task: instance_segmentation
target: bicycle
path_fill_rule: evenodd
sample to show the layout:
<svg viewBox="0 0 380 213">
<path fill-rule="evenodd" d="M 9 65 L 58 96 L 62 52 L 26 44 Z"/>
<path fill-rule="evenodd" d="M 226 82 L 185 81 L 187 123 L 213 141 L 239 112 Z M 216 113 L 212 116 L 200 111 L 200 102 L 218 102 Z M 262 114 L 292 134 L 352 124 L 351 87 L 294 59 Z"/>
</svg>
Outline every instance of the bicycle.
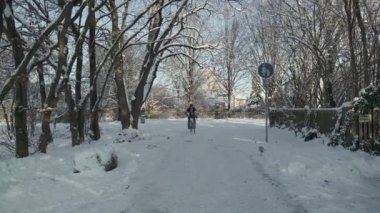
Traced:
<svg viewBox="0 0 380 213">
<path fill-rule="evenodd" d="M 195 135 L 196 123 L 196 119 L 194 118 L 190 118 L 189 120 L 188 127 L 191 133 L 192 131 Z"/>
</svg>

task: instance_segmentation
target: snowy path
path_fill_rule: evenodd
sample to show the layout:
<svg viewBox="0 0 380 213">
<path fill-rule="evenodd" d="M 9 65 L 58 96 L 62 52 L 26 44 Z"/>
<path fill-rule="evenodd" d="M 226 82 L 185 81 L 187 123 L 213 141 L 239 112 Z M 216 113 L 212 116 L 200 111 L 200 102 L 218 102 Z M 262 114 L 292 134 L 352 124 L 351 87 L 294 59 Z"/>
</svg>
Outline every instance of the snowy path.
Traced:
<svg viewBox="0 0 380 213">
<path fill-rule="evenodd" d="M 251 132 L 251 136 L 261 135 L 263 128 L 252 129 L 251 125 L 236 124 L 228 126 L 216 123 L 199 122 L 197 135 L 186 132 L 183 128 L 184 121 L 173 121 L 164 124 L 169 126 L 159 126 L 164 130 L 163 134 L 179 140 L 164 139 L 148 145 L 152 150 L 161 152 L 161 160 L 150 159 L 150 165 L 140 166 L 140 170 L 131 181 L 135 180 L 139 182 L 139 186 L 131 186 L 132 197 L 130 201 L 131 205 L 124 212 L 163 213 L 214 213 L 263 212 L 273 213 L 284 212 L 307 212 L 304 207 L 296 202 L 285 192 L 281 183 L 266 173 L 260 161 L 265 160 L 258 154 L 258 144 L 246 135 L 242 138 L 242 133 Z"/>
<path fill-rule="evenodd" d="M 378 213 L 380 208 L 380 158 L 363 152 L 351 152 L 341 147 L 331 148 L 325 144 L 326 138 L 321 138 L 307 143 L 293 133 L 285 130 L 270 129 L 269 143 L 264 143 L 264 126 L 262 120 L 233 119 L 229 120 L 199 120 L 196 135 L 186 131 L 186 119 L 176 120 L 147 120 L 146 124 L 140 126 L 142 132 L 134 130 L 121 131 L 119 122 L 102 123 L 102 138 L 98 141 L 72 148 L 70 141 L 70 131 L 67 124 L 60 124 L 55 134 L 55 142 L 48 147 L 48 154 L 36 154 L 27 158 L 16 159 L 0 149 L 0 213 L 105 213 L 246 213 Z M 105 162 L 112 152 L 117 154 L 119 161 L 118 168 L 109 172 L 104 172 L 97 160 L 98 154 Z M 80 173 L 73 173 L 73 160 Z M 261 157 L 258 146 L 263 146 L 265 151 Z"/>
</svg>

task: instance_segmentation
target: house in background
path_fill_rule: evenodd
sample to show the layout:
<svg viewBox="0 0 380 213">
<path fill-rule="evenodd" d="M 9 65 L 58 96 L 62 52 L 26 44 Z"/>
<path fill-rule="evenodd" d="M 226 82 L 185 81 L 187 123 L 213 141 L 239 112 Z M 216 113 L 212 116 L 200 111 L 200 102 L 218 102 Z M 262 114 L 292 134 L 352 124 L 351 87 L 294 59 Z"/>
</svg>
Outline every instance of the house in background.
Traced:
<svg viewBox="0 0 380 213">
<path fill-rule="evenodd" d="M 205 99 L 207 100 L 209 107 L 209 111 L 211 111 L 215 109 L 215 108 L 222 109 L 220 108 L 226 109 L 228 104 L 227 94 L 226 90 L 220 82 L 218 78 L 210 72 L 210 74 L 209 74 L 207 79 L 200 89 L 205 92 L 204 93 Z M 232 94 L 231 101 L 231 110 L 243 108 L 247 105 L 247 99 L 241 95 L 239 94 Z"/>
</svg>

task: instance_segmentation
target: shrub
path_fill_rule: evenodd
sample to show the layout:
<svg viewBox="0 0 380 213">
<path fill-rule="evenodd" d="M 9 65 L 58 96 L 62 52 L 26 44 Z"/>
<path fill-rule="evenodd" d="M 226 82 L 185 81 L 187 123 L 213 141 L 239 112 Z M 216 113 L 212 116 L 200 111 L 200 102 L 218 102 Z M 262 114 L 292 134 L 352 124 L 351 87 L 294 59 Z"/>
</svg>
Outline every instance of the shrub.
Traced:
<svg viewBox="0 0 380 213">
<path fill-rule="evenodd" d="M 104 171 L 108 172 L 109 171 L 113 170 L 113 169 L 117 168 L 118 164 L 118 158 L 115 152 L 111 152 L 110 155 L 109 159 L 104 164 L 103 162 L 100 155 L 98 153 L 96 156 L 97 161 L 99 164 L 100 165 L 104 167 Z"/>
</svg>

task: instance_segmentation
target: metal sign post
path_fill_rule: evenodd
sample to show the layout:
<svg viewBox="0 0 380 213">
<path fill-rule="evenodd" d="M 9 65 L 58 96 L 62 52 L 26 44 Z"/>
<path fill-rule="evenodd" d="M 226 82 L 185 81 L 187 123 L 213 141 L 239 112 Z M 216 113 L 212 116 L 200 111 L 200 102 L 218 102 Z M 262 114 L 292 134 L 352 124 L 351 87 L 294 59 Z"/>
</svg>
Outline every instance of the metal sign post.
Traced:
<svg viewBox="0 0 380 213">
<path fill-rule="evenodd" d="M 265 94 L 266 113 L 265 120 L 265 140 L 267 144 L 268 142 L 268 126 L 269 114 L 269 110 L 268 91 L 268 78 L 273 75 L 274 70 L 272 65 L 268 63 L 264 63 L 259 66 L 258 71 L 259 74 L 263 79 Z"/>
<path fill-rule="evenodd" d="M 265 140 L 267 144 L 268 142 L 268 124 L 269 110 L 268 93 L 268 81 L 265 77 L 264 80 L 265 97 L 266 108 L 265 125 Z"/>
</svg>

